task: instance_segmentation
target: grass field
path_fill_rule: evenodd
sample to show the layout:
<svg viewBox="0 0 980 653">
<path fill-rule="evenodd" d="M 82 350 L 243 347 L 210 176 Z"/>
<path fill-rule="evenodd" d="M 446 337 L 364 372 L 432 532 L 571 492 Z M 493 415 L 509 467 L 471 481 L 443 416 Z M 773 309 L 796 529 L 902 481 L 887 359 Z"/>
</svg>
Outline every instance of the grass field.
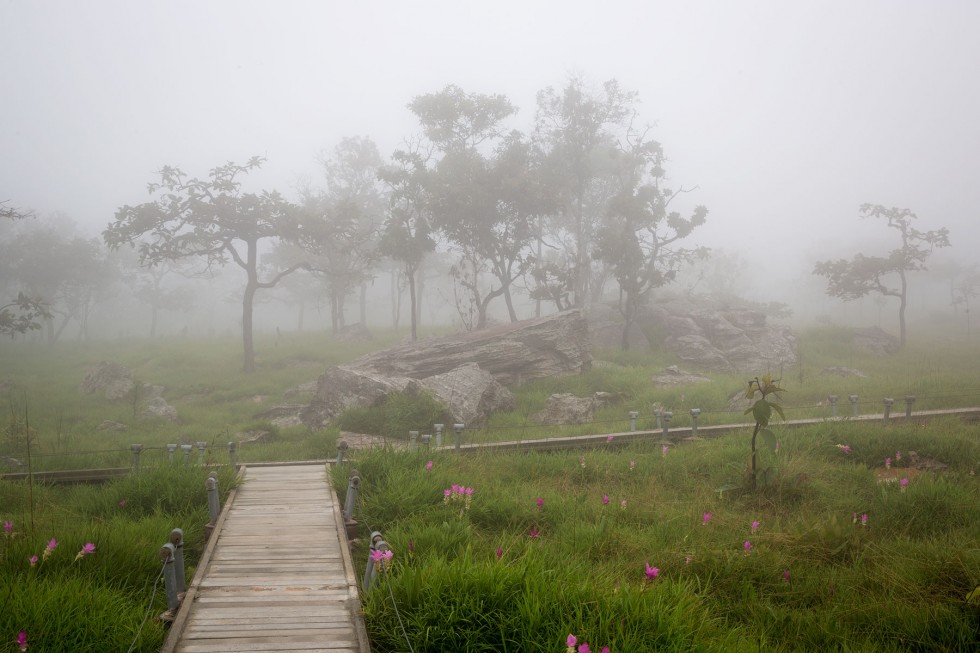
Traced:
<svg viewBox="0 0 980 653">
<path fill-rule="evenodd" d="M 663 449 L 659 441 L 555 453 L 452 455 L 388 449 L 359 453 L 356 462 L 363 480 L 359 515 L 364 527 L 381 529 L 396 553 L 392 567 L 366 599 L 366 617 L 377 651 L 408 651 L 399 616 L 415 651 L 564 651 L 568 636 L 611 651 L 971 651 L 977 648 L 980 605 L 966 598 L 980 583 L 980 426 L 953 420 L 924 423 L 896 420 L 888 426 L 839 421 L 790 430 L 772 423 L 781 447 L 760 454 L 763 483 L 755 493 L 745 489 L 749 431 Z M 20 629 L 30 633 L 33 650 L 127 650 L 144 615 L 157 571 L 155 551 L 175 525 L 185 528 L 188 542 L 200 542 L 207 511 L 200 466 L 168 463 L 165 444 L 208 442 L 207 462 L 227 462 L 226 443 L 243 431 L 269 430 L 272 441 L 241 446 L 240 461 L 333 458 L 339 426 L 314 432 L 302 427 L 276 429 L 255 415 L 279 403 L 308 401 L 309 391 L 285 394 L 319 376 L 323 369 L 399 339 L 399 334 L 382 334 L 373 346 L 332 343 L 322 334 L 294 334 L 279 341 L 258 337 L 258 373 L 242 376 L 236 339 L 63 343 L 52 348 L 28 343 L 0 343 L 0 395 L 7 413 L 0 436 L 0 462 L 12 457 L 38 470 L 130 466 L 130 444 L 143 444 L 142 474 L 94 487 L 44 487 L 0 480 L 0 520 L 12 524 L 0 543 L 0 651 L 11 649 Z M 649 377 L 676 361 L 659 352 L 645 354 L 599 351 L 595 369 L 583 375 L 537 381 L 513 390 L 519 407 L 465 433 L 465 442 L 485 442 L 629 430 L 628 410 L 640 411 L 639 428 L 651 428 L 655 405 L 675 413 L 674 426 L 687 426 L 690 407 L 702 409 L 701 425 L 747 421 L 729 402 L 747 378 L 709 374 L 712 383 L 655 389 Z M 827 328 L 801 334 L 802 366 L 772 371 L 783 378 L 786 418 L 830 416 L 827 395 L 839 394 L 838 415 L 850 414 L 849 394 L 857 394 L 861 413 L 881 412 L 881 400 L 916 396 L 915 410 L 980 405 L 979 346 L 950 341 L 912 341 L 904 352 L 882 359 L 851 350 L 838 330 Z M 180 423 L 135 419 L 132 402 L 80 394 L 78 388 L 87 370 L 102 360 L 121 362 L 142 382 L 165 386 L 164 396 L 180 415 Z M 624 399 L 585 425 L 541 427 L 531 417 L 555 391 L 587 395 L 599 390 L 617 393 Z M 426 410 L 397 398 L 388 407 L 344 416 L 345 428 L 406 439 L 409 430 L 430 430 Z M 134 650 L 157 650 L 164 631 L 150 620 Z M 843 378 L 822 372 L 831 365 L 857 368 L 866 376 Z M 452 485 L 474 488 L 468 506 L 451 491 Z M 98 430 L 105 419 L 128 425 L 123 432 Z M 919 470 L 910 454 L 946 467 Z M 334 470 L 339 493 L 346 489 L 346 466 Z M 52 537 L 59 545 L 46 559 L 42 554 Z M 96 552 L 74 559 L 88 542 Z M 157 591 L 151 611 L 164 610 Z"/>
</svg>

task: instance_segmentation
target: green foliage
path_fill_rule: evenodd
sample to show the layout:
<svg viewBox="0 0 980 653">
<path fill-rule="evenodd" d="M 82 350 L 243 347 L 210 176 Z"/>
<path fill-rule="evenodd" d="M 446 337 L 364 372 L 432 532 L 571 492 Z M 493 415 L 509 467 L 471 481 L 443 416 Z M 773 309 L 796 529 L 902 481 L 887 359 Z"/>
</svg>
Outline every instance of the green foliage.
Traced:
<svg viewBox="0 0 980 653">
<path fill-rule="evenodd" d="M 342 430 L 370 434 L 381 435 L 387 438 L 406 439 L 409 431 L 414 430 L 429 432 L 433 424 L 440 423 L 450 425 L 454 422 L 442 404 L 427 393 L 393 393 L 386 396 L 382 402 L 374 406 L 360 406 L 349 408 L 336 418 L 335 425 Z"/>
</svg>

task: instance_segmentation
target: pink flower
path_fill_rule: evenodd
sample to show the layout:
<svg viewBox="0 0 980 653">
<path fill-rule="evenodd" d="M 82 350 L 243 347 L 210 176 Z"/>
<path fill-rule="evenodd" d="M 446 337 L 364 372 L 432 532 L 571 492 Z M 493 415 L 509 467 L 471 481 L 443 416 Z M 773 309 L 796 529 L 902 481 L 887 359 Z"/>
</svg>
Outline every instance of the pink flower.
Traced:
<svg viewBox="0 0 980 653">
<path fill-rule="evenodd" d="M 862 527 L 866 527 L 868 524 L 868 515 L 869 514 L 865 513 L 861 515 L 861 523 Z"/>
<path fill-rule="evenodd" d="M 540 497 L 539 497 L 535 499 L 535 502 L 538 510 L 542 510 L 543 509 L 544 499 Z"/>
<path fill-rule="evenodd" d="M 743 545 L 743 548 L 747 557 L 750 554 L 753 547 L 750 541 L 746 540 Z"/>
<path fill-rule="evenodd" d="M 849 445 L 843 444 L 837 444 L 836 447 L 841 451 L 846 454 L 847 454 L 851 453 L 851 449 Z"/>
<path fill-rule="evenodd" d="M 119 501 L 118 504 L 121 507 L 125 507 L 128 502 L 128 500 L 127 499 L 123 499 Z"/>
<path fill-rule="evenodd" d="M 428 460 L 425 466 L 426 471 L 430 471 L 433 467 L 433 462 L 432 460 Z"/>
<path fill-rule="evenodd" d="M 603 495 L 602 501 L 603 505 L 608 505 L 609 501 L 609 496 L 607 495 Z"/>
<path fill-rule="evenodd" d="M 496 552 L 495 551 L 497 559 L 499 559 L 502 557 L 503 551 L 501 547 L 497 547 Z"/>
<path fill-rule="evenodd" d="M 36 565 L 38 561 L 38 556 L 34 555 L 29 558 L 29 563 L 31 567 L 37 566 Z"/>
<path fill-rule="evenodd" d="M 786 571 L 785 569 L 783 576 L 783 580 L 786 584 L 790 582 L 790 572 L 788 568 Z"/>
<path fill-rule="evenodd" d="M 370 556 L 372 560 L 377 566 L 379 571 L 384 571 L 393 557 L 393 551 L 389 550 L 371 550 Z"/>
<path fill-rule="evenodd" d="M 665 458 L 669 450 L 669 446 L 667 445 L 662 445 L 662 456 Z"/>
<path fill-rule="evenodd" d="M 92 554 L 96 548 L 94 543 L 85 543 L 75 558 L 76 561 L 87 555 Z"/>
<path fill-rule="evenodd" d="M 885 462 L 886 469 L 890 469 L 892 460 L 890 457 L 886 457 Z"/>
<path fill-rule="evenodd" d="M 410 539 L 409 542 L 409 554 L 412 555 L 414 554 L 415 547 L 414 543 L 414 539 Z"/>
<path fill-rule="evenodd" d="M 13 529 L 13 525 L 11 521 L 7 520 L 8 521 L 4 521 L 3 526 L 4 533 L 9 536 L 12 533 Z"/>
<path fill-rule="evenodd" d="M 538 527 L 532 527 L 529 532 L 529 536 L 531 539 L 535 539 L 539 537 L 540 535 L 540 531 L 536 528 Z"/>
<path fill-rule="evenodd" d="M 751 532 L 754 533 L 759 529 L 760 524 L 758 520 L 755 520 L 750 523 Z"/>
<path fill-rule="evenodd" d="M 25 631 L 20 631 L 15 642 L 21 652 L 27 651 L 28 646 L 27 643 L 27 637 Z"/>
<path fill-rule="evenodd" d="M 609 647 L 607 645 L 600 650 L 600 653 L 610 653 Z"/>
<path fill-rule="evenodd" d="M 580 645 L 579 644 L 577 651 L 579 653 L 591 653 L 588 643 L 584 643 Z"/>
<path fill-rule="evenodd" d="M 611 435 L 610 434 L 607 438 L 607 443 L 609 443 L 613 442 L 614 437 Z"/>
<path fill-rule="evenodd" d="M 630 462 L 629 460 L 629 469 L 631 470 L 635 469 L 636 465 L 636 461 L 635 460 L 631 460 Z"/>
<path fill-rule="evenodd" d="M 703 519 L 702 525 L 706 525 L 710 522 L 712 518 L 712 514 L 709 512 L 704 512 L 703 515 L 702 519 Z"/>
<path fill-rule="evenodd" d="M 42 559 L 46 560 L 57 547 L 58 543 L 54 537 L 47 544 L 45 549 L 42 555 Z"/>
<path fill-rule="evenodd" d="M 622 499 L 620 503 L 620 506 L 621 510 L 626 510 L 627 506 L 627 501 L 626 499 Z"/>
<path fill-rule="evenodd" d="M 904 492 L 909 483 L 909 479 L 907 478 L 902 478 L 899 483 L 902 491 Z"/>
<path fill-rule="evenodd" d="M 647 579 L 650 580 L 656 579 L 659 575 L 659 569 L 656 567 L 651 567 L 648 562 L 645 565 L 645 574 Z"/>
<path fill-rule="evenodd" d="M 901 451 L 896 451 L 895 458 L 896 462 L 900 461 L 901 459 Z"/>
<path fill-rule="evenodd" d="M 577 639 L 573 634 L 569 634 L 566 640 L 566 644 L 569 648 L 573 648 L 577 643 Z"/>
</svg>

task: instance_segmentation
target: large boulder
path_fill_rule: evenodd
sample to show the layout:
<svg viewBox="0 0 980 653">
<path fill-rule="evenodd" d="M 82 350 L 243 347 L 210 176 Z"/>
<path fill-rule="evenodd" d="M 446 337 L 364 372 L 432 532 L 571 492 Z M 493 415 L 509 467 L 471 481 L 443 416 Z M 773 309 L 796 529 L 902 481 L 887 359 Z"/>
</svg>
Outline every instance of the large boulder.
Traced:
<svg viewBox="0 0 980 653">
<path fill-rule="evenodd" d="M 855 348 L 868 353 L 879 356 L 884 356 L 893 354 L 899 351 L 901 347 L 899 338 L 886 332 L 879 327 L 855 328 L 851 336 L 851 343 Z"/>
<path fill-rule="evenodd" d="M 330 368 L 319 377 L 313 398 L 300 414 L 303 423 L 314 428 L 320 428 L 351 406 L 378 405 L 388 394 L 426 392 L 443 403 L 454 418 L 469 425 L 481 424 L 495 410 L 513 409 L 513 397 L 504 386 L 534 379 L 579 373 L 590 369 L 592 360 L 587 324 L 579 311 L 568 311 L 544 318 L 493 327 L 465 334 L 433 338 L 417 343 L 403 344 L 364 356 L 347 364 Z"/>
<path fill-rule="evenodd" d="M 795 334 L 786 326 L 770 324 L 765 313 L 754 309 L 726 306 L 710 302 L 699 302 L 683 299 L 667 299 L 645 310 L 639 319 L 651 322 L 655 329 L 666 333 L 664 346 L 682 361 L 706 370 L 728 373 L 774 368 L 795 363 L 797 359 L 797 342 Z"/>
<path fill-rule="evenodd" d="M 106 361 L 101 361 L 88 370 L 80 385 L 80 391 L 85 394 L 103 393 L 108 400 L 119 400 L 128 397 L 136 386 L 131 371 L 119 363 Z"/>
<path fill-rule="evenodd" d="M 549 396 L 542 410 L 533 415 L 533 419 L 540 424 L 556 425 L 569 424 L 581 424 L 593 422 L 596 409 L 618 402 L 619 397 L 613 394 L 599 391 L 588 397 L 581 397 L 568 393 L 557 393 Z"/>
</svg>

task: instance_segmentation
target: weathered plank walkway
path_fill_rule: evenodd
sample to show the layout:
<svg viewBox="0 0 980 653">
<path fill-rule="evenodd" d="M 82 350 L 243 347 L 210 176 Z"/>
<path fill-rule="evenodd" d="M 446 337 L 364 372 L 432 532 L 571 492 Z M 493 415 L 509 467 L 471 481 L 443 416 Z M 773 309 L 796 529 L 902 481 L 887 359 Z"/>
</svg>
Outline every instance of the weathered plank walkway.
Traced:
<svg viewBox="0 0 980 653">
<path fill-rule="evenodd" d="M 299 651 L 309 653 L 364 653 L 369 651 L 366 635 L 360 621 L 357 582 L 343 530 L 342 510 L 329 486 L 324 465 L 248 467 L 242 484 L 221 519 L 191 584 L 163 652 L 184 653 Z"/>
</svg>

